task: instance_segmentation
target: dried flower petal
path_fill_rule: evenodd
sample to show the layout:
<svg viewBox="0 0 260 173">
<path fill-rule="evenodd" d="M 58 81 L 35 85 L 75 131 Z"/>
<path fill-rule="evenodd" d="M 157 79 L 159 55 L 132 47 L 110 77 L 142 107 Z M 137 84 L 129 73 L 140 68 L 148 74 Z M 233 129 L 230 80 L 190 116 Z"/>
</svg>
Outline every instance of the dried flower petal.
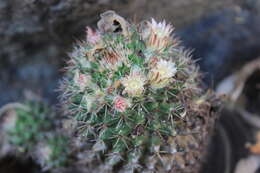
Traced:
<svg viewBox="0 0 260 173">
<path fill-rule="evenodd" d="M 127 64 L 128 62 L 128 55 L 130 54 L 130 50 L 126 48 L 123 47 L 123 45 L 119 44 L 112 48 L 107 48 L 107 49 L 103 51 L 103 59 L 101 60 L 101 64 L 106 68 L 111 70 L 115 70 L 119 67 L 122 66 L 123 63 Z"/>
</svg>

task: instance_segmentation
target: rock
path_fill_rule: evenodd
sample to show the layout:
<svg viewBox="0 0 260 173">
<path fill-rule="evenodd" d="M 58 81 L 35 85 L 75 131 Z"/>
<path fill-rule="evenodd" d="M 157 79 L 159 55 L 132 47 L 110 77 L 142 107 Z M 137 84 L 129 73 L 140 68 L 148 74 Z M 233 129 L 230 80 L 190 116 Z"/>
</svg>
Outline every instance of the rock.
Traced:
<svg viewBox="0 0 260 173">
<path fill-rule="evenodd" d="M 210 87 L 214 87 L 219 81 L 232 72 L 240 67 L 246 62 L 258 57 L 260 54 L 259 44 L 260 40 L 260 35 L 259 18 L 256 11 L 238 7 L 222 10 L 210 14 L 199 21 L 188 26 L 179 33 L 185 46 L 194 50 L 194 58 L 197 59 L 202 71 L 205 72 L 205 80 Z"/>
</svg>

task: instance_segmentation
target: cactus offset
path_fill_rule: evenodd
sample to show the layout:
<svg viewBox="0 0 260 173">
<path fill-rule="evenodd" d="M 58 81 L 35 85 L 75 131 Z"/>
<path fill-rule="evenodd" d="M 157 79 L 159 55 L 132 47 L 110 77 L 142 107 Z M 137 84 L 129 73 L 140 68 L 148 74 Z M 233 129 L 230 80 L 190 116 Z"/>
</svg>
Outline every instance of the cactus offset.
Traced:
<svg viewBox="0 0 260 173">
<path fill-rule="evenodd" d="M 67 70 L 67 77 L 62 86 L 63 94 L 62 98 L 66 112 L 76 120 L 78 128 L 78 134 L 86 144 L 84 150 L 92 154 L 86 162 L 99 163 L 99 167 L 102 171 L 125 172 L 167 172 L 174 166 L 182 169 L 185 164 L 187 153 L 192 155 L 191 147 L 197 148 L 201 138 L 197 139 L 192 135 L 195 130 L 203 131 L 199 117 L 208 102 L 199 85 L 200 80 L 198 70 L 191 58 L 190 53 L 178 45 L 179 41 L 172 35 L 173 27 L 164 21 L 159 23 L 153 19 L 137 25 L 129 23 L 112 11 L 102 13 L 97 32 L 87 27 L 87 35 L 86 39 L 76 44 L 72 53 Z M 199 127 L 192 127 L 197 123 Z"/>
<path fill-rule="evenodd" d="M 33 102 L 29 102 L 26 104 L 9 104 L 0 109 L 3 110 L 2 114 L 0 110 L 0 117 L 3 116 L 0 126 L 0 129 L 2 132 L 1 136 L 2 140 L 0 144 L 0 149 L 3 150 L 9 149 L 5 152 L 0 152 L 1 153 L 0 157 L 2 157 L 11 153 L 12 153 L 23 159 L 31 157 L 41 166 L 43 170 L 58 168 L 64 165 L 67 159 L 68 151 L 68 144 L 66 137 L 59 132 L 55 130 L 54 119 L 54 115 L 48 107 L 43 103 Z"/>
</svg>

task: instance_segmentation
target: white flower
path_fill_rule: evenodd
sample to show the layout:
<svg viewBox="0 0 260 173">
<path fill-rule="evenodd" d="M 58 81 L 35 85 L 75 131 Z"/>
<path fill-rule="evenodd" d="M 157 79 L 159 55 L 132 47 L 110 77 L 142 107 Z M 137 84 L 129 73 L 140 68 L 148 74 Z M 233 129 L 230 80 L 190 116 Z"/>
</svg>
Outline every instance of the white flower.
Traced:
<svg viewBox="0 0 260 173">
<path fill-rule="evenodd" d="M 152 31 L 153 32 L 160 38 L 169 37 L 171 34 L 173 30 L 172 26 L 170 24 L 166 24 L 165 20 L 162 22 L 157 23 L 152 17 L 152 21 L 147 24 L 150 26 L 150 27 Z"/>
<path fill-rule="evenodd" d="M 168 61 L 164 60 L 160 60 L 157 64 L 155 69 L 152 69 L 152 71 L 159 73 L 160 77 L 163 78 L 169 78 L 174 76 L 177 71 L 175 64 L 175 63 Z"/>
<path fill-rule="evenodd" d="M 156 65 L 154 68 L 152 68 L 148 75 L 149 80 L 152 87 L 155 88 L 161 88 L 167 85 L 170 81 L 172 77 L 176 74 L 177 70 L 175 63 L 168 61 L 164 60 L 160 60 Z"/>
<path fill-rule="evenodd" d="M 164 50 L 172 41 L 171 34 L 172 33 L 174 29 L 173 28 L 170 24 L 166 24 L 166 22 L 165 21 L 157 23 L 153 18 L 152 18 L 151 22 L 147 22 L 147 27 L 149 27 L 143 30 L 142 35 L 143 38 L 146 42 L 147 47 L 158 51 L 160 52 Z"/>
<path fill-rule="evenodd" d="M 144 87 L 146 80 L 146 79 L 142 72 L 140 68 L 135 66 L 131 71 L 130 73 L 131 74 L 126 77 L 122 79 L 122 83 L 125 88 L 124 92 L 125 92 L 130 96 L 139 96 L 143 93 Z"/>
</svg>

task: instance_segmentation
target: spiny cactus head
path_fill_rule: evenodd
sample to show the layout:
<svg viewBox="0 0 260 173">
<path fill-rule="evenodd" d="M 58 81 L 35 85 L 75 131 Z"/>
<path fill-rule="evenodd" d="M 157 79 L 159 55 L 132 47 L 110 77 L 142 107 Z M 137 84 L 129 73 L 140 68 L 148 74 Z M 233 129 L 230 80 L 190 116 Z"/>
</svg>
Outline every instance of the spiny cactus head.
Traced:
<svg viewBox="0 0 260 173">
<path fill-rule="evenodd" d="M 52 127 L 51 126 L 50 121 L 48 121 L 48 117 L 47 116 L 49 112 L 46 106 L 41 104 L 35 103 L 29 102 L 31 103 L 26 104 L 22 107 L 19 107 L 14 110 L 16 115 L 14 127 L 8 130 L 9 142 L 17 147 L 19 150 L 24 152 L 33 147 L 35 143 L 39 140 L 38 139 L 42 138 L 42 133 L 38 133 L 41 131 L 45 131 Z"/>
<path fill-rule="evenodd" d="M 123 172 L 146 171 L 153 171 L 163 167 L 166 172 L 174 166 L 173 155 L 186 149 L 179 147 L 177 143 L 172 142 L 173 138 L 186 131 L 191 132 L 185 122 L 194 121 L 199 111 L 192 108 L 193 101 L 203 96 L 199 84 L 198 70 L 190 57 L 190 53 L 179 46 L 179 42 L 173 35 L 173 27 L 164 21 L 159 23 L 154 20 L 144 22 L 138 25 L 131 24 L 113 11 L 109 11 L 101 14 L 101 19 L 98 23 L 98 30 L 95 31 L 88 27 L 86 39 L 75 45 L 74 49 L 70 56 L 67 77 L 62 87 L 63 93 L 63 99 L 66 111 L 71 116 L 78 122 L 78 135 L 85 139 L 87 144 L 85 149 L 95 154 L 91 161 L 97 160 L 101 161 L 103 168 L 111 171 L 116 167 L 120 167 Z"/>
<path fill-rule="evenodd" d="M 55 131 L 54 118 L 53 114 L 46 104 L 39 102 L 35 102 L 29 101 L 24 104 L 16 103 L 7 105 L 0 109 L 1 120 L 0 126 L 0 130 L 2 130 L 4 135 L 0 144 L 0 149 L 3 149 L 7 147 L 12 149 L 15 151 L 8 151 L 4 154 L 14 154 L 19 157 L 24 158 L 22 159 L 31 157 L 45 170 L 52 168 L 56 168 L 60 167 L 64 165 L 67 158 L 68 152 L 68 141 L 62 134 Z"/>
</svg>

